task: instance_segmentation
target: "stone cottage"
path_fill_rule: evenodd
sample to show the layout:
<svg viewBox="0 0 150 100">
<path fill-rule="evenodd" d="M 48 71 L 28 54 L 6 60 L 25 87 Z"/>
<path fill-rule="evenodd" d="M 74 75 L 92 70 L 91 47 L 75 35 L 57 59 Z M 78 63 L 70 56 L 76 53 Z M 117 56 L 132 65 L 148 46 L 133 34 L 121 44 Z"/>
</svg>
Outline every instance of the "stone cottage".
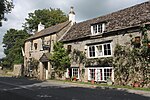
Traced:
<svg viewBox="0 0 150 100">
<path fill-rule="evenodd" d="M 94 61 L 94 60 L 103 59 L 108 58 L 113 57 L 114 53 L 114 49 L 117 43 L 118 44 L 125 46 L 129 46 L 131 38 L 131 34 L 137 41 L 141 39 L 141 35 L 140 28 L 141 25 L 150 25 L 150 2 L 144 2 L 146 3 L 139 4 L 110 14 L 102 16 L 92 19 L 78 23 L 72 26 L 70 30 L 66 33 L 62 40 L 66 49 L 69 48 L 69 49 L 72 53 L 74 49 L 80 50 L 80 51 L 84 52 L 88 60 L 91 61 L 91 64 L 85 64 L 79 67 L 78 63 L 72 62 L 71 67 L 69 70 L 69 74 L 71 77 L 75 77 L 79 80 L 79 74 L 84 68 L 84 81 L 89 81 L 93 80 L 99 82 L 105 82 L 109 77 L 113 82 L 114 80 L 114 70 L 112 66 L 108 63 L 100 62 L 99 63 Z M 148 31 L 148 34 L 150 38 L 150 31 Z"/>
<path fill-rule="evenodd" d="M 40 63 L 38 65 L 38 75 L 39 79 L 47 79 L 51 77 L 51 74 L 53 69 L 48 58 L 49 55 L 50 57 L 50 53 L 53 49 L 53 44 L 57 41 L 61 41 L 64 43 L 64 47 L 69 50 L 71 54 L 74 50 L 78 50 L 84 53 L 85 53 L 87 59 L 90 63 L 83 64 L 79 65 L 78 63 L 72 61 L 69 70 L 68 68 L 65 75 L 67 79 L 68 78 L 75 77 L 80 80 L 81 77 L 79 76 L 81 72 L 84 72 L 83 76 L 84 76 L 82 80 L 86 81 L 90 81 L 93 80 L 99 82 L 105 82 L 109 77 L 113 82 L 114 80 L 114 68 L 109 63 L 104 60 L 107 58 L 112 58 L 114 55 L 114 49 L 117 43 L 118 44 L 125 46 L 130 46 L 131 35 L 137 40 L 141 40 L 141 34 L 140 29 L 141 25 L 146 25 L 146 26 L 150 25 L 150 3 L 148 2 L 144 2 L 144 3 L 133 6 L 116 12 L 85 21 L 79 23 L 75 23 L 75 14 L 72 7 L 69 16 L 69 21 L 59 24 L 45 29 L 44 30 L 43 25 L 39 24 L 39 32 L 36 33 L 25 41 L 25 55 L 24 62 L 25 70 L 29 72 L 31 68 L 27 65 L 32 61 L 32 57 L 33 58 L 37 59 Z M 150 38 L 150 31 L 148 31 L 148 34 Z M 101 59 L 101 61 L 98 60 Z"/>
<path fill-rule="evenodd" d="M 58 24 L 54 26 L 49 27 L 44 29 L 44 25 L 41 24 L 41 22 L 38 26 L 38 32 L 37 32 L 32 36 L 28 38 L 25 42 L 25 48 L 24 65 L 25 66 L 24 71 L 26 75 L 31 75 L 29 76 L 37 77 L 42 80 L 49 79 L 51 76 L 51 72 L 52 74 L 53 69 L 49 61 L 50 52 L 54 51 L 53 50 L 53 46 L 55 42 L 61 40 L 65 33 L 69 31 L 72 26 L 75 22 L 75 14 L 73 10 L 73 7 L 71 7 L 71 10 L 69 14 L 69 20 L 65 22 Z M 36 66 L 38 68 L 32 68 Z M 35 65 L 32 64 L 34 63 Z M 36 64 L 37 62 L 37 66 Z"/>
</svg>

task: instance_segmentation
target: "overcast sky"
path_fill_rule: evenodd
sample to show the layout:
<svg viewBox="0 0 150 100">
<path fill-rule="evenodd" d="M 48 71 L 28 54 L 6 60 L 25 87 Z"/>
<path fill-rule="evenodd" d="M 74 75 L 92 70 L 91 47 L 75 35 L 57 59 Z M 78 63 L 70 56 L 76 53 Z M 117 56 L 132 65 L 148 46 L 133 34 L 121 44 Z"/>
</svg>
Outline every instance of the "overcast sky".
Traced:
<svg viewBox="0 0 150 100">
<path fill-rule="evenodd" d="M 8 30 L 11 28 L 17 29 L 21 29 L 22 27 L 22 23 L 24 23 L 26 18 L 28 17 L 28 13 L 35 12 L 33 11 L 37 9 L 52 8 L 59 8 L 67 14 L 68 14 L 69 11 L 71 6 L 73 6 L 76 14 L 76 18 L 77 22 L 79 22 L 93 18 L 107 14 L 113 12 L 129 7 L 143 2 L 147 1 L 149 0 L 13 0 L 15 6 L 11 13 L 5 16 L 9 19 L 8 20 L 7 22 L 3 22 L 3 26 L 1 27 L 0 28 L 0 58 L 4 57 L 5 56 L 3 52 L 2 41 L 2 39 L 7 30 Z"/>
</svg>

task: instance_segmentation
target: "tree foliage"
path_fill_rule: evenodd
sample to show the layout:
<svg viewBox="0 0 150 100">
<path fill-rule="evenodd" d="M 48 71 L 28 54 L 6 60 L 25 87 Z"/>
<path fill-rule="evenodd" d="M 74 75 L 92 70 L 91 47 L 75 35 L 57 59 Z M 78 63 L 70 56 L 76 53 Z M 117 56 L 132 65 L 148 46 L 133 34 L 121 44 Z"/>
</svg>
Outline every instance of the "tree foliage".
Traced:
<svg viewBox="0 0 150 100">
<path fill-rule="evenodd" d="M 63 43 L 59 42 L 56 42 L 54 45 L 53 49 L 54 47 L 54 49 L 51 56 L 50 57 L 51 63 L 54 68 L 55 72 L 57 73 L 59 77 L 63 77 L 62 76 L 66 70 L 70 65 L 70 59 L 66 49 L 63 47 Z"/>
<path fill-rule="evenodd" d="M 22 30 L 19 30 L 11 29 L 9 30 L 8 30 L 6 34 L 5 34 L 3 38 L 3 42 L 5 49 L 4 47 L 4 52 L 6 56 L 4 59 L 5 59 L 3 63 L 4 65 L 4 67 L 10 67 L 10 69 L 13 65 L 14 64 L 24 63 L 23 62 L 23 57 L 21 47 L 25 46 L 24 45 L 24 42 L 26 38 L 30 36 L 26 31 Z"/>
<path fill-rule="evenodd" d="M 13 6 L 13 5 L 12 1 L 5 0 L 1 0 L 0 3 L 0 26 L 2 26 L 2 20 L 6 21 L 7 20 L 4 15 L 4 14 L 8 13 L 12 10 Z"/>
<path fill-rule="evenodd" d="M 65 15 L 66 14 L 59 9 L 55 9 L 51 8 L 50 9 L 36 10 L 35 9 L 34 13 L 30 13 L 28 14 L 28 18 L 25 19 L 26 21 L 23 26 L 26 30 L 31 31 L 35 30 L 36 32 L 38 28 L 38 25 L 40 22 L 45 25 L 46 28 L 53 25 L 60 23 L 61 23 L 67 20 L 69 18 Z"/>
</svg>

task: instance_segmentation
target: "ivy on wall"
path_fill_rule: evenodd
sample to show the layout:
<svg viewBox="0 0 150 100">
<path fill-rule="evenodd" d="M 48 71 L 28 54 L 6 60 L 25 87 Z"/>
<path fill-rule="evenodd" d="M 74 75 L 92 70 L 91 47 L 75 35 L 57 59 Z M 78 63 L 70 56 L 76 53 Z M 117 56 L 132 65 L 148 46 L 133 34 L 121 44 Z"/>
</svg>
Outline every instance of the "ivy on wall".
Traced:
<svg viewBox="0 0 150 100">
<path fill-rule="evenodd" d="M 118 44 L 117 44 L 115 48 L 113 62 L 113 66 L 115 70 L 115 84 L 124 85 L 133 85 L 135 83 L 139 83 L 139 86 L 142 87 L 150 87 L 150 47 L 149 45 L 150 41 L 148 37 L 148 30 L 149 28 L 145 26 L 141 27 L 141 36 L 140 45 L 137 46 L 137 41 L 133 41 L 132 42 L 133 38 L 131 38 L 131 48 L 129 48 L 122 46 Z"/>
</svg>

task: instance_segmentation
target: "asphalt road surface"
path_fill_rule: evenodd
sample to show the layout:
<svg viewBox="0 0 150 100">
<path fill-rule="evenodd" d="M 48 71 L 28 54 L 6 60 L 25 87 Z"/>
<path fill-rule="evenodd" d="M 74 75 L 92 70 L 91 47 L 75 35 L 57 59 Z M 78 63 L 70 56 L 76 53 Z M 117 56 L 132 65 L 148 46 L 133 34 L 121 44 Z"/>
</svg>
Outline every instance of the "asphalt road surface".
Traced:
<svg viewBox="0 0 150 100">
<path fill-rule="evenodd" d="M 44 82 L 35 80 L 31 80 L 24 78 L 20 78 L 4 77 L 0 77 L 0 100 L 150 100 L 150 97 L 148 97 L 132 93 L 126 92 L 128 91 L 124 91 L 113 89 L 106 89 L 98 88 L 82 87 L 75 85 L 74 85 L 67 83 L 64 84 L 63 82 L 52 81 Z"/>
</svg>

